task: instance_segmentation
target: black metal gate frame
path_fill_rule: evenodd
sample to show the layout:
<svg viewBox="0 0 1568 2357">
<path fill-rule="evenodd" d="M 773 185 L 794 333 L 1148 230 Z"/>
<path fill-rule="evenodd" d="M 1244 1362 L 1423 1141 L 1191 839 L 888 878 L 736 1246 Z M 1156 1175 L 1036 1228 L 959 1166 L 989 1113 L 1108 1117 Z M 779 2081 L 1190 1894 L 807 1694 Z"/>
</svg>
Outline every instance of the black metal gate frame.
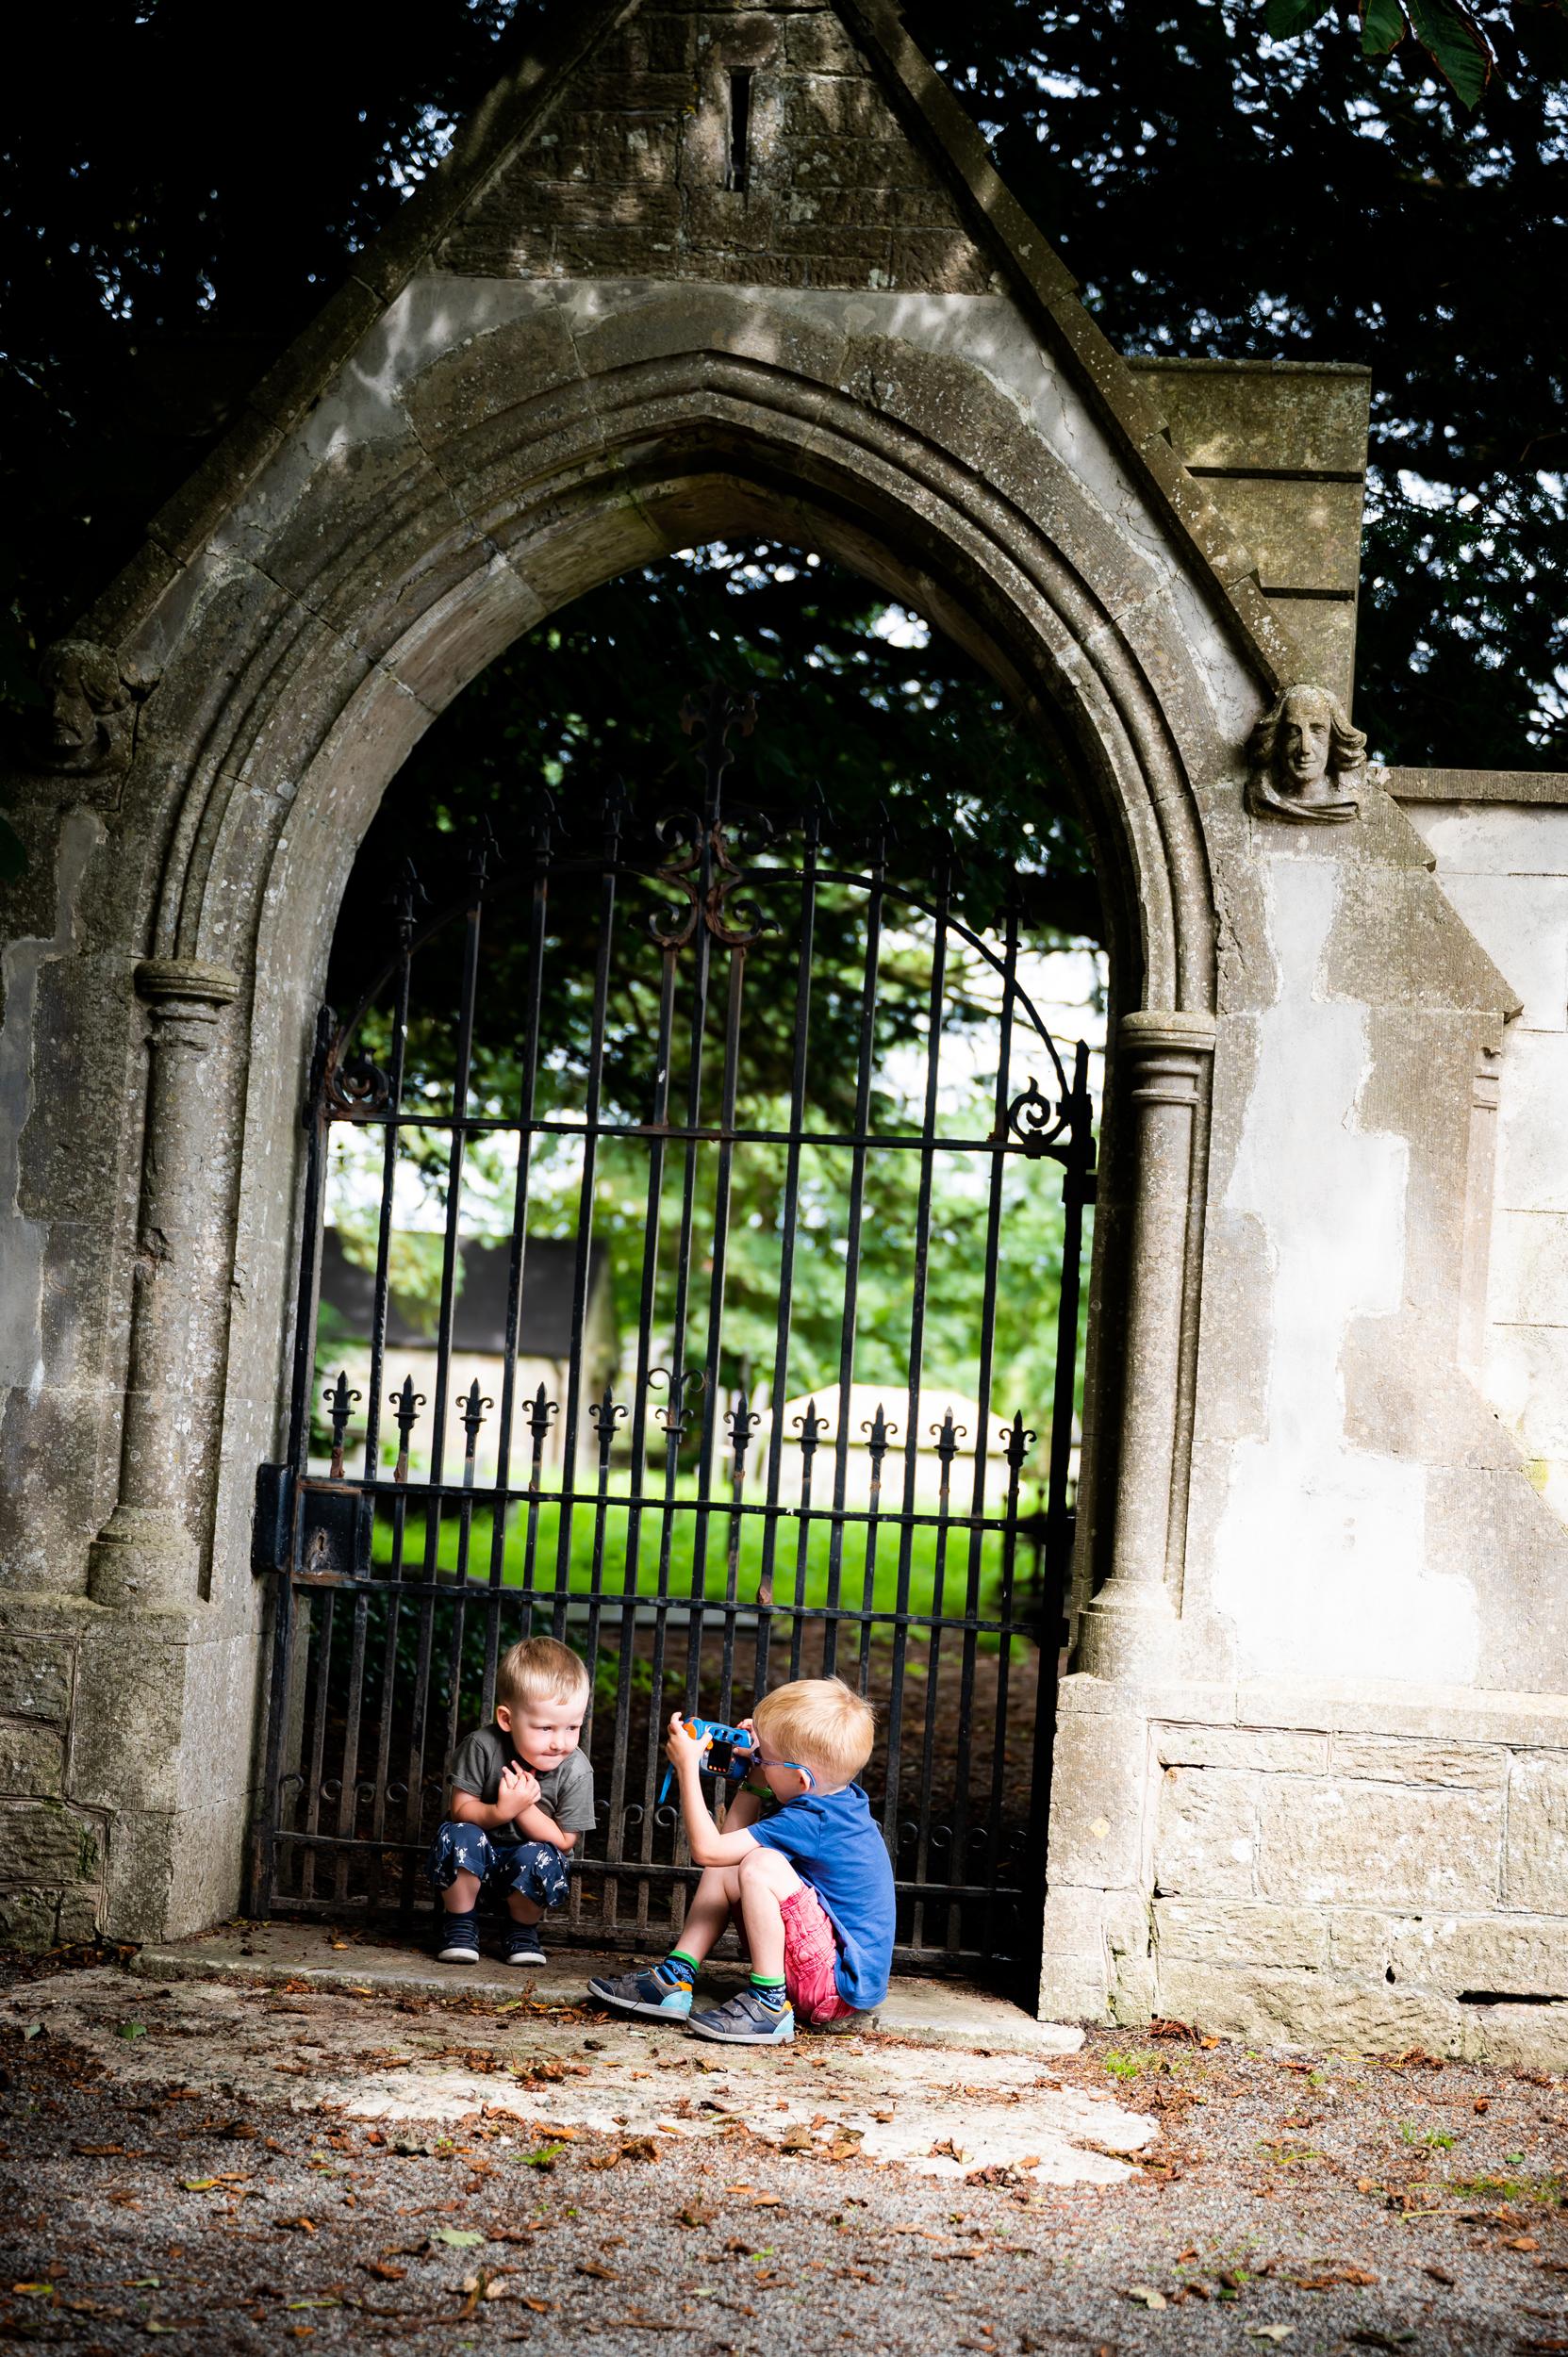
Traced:
<svg viewBox="0 0 1568 2357">
<path fill-rule="evenodd" d="M 287 1460 L 261 1469 L 257 1567 L 277 1574 L 263 1805 L 253 1904 L 331 1907 L 350 1897 L 350 1864 L 367 1861 L 376 1900 L 385 1860 L 417 1858 L 427 1838 L 422 1814 L 458 1729 L 458 1666 L 466 1613 L 487 1620 L 482 1716 L 492 1712 L 503 1619 L 563 1637 L 586 1609 L 584 1652 L 595 1659 L 606 1614 L 616 1624 L 619 1675 L 606 1842 L 584 1866 L 604 1879 L 596 1937 L 658 1945 L 650 1893 L 693 1878 L 682 1856 L 654 1857 L 655 1792 L 661 1763 L 659 1711 L 652 1712 L 645 1758 L 631 1760 L 631 1671 L 637 1627 L 652 1618 L 653 1696 L 661 1694 L 669 1621 L 687 1619 L 685 1706 L 697 1708 L 703 1637 L 716 1624 L 722 1645 L 718 1716 L 728 1717 L 739 1640 L 749 1631 L 751 1687 L 757 1695 L 786 1635 L 791 1676 L 801 1673 L 805 1633 L 821 1624 L 821 1674 L 838 1669 L 841 1634 L 866 1690 L 874 1630 L 892 1633 L 883 1830 L 911 1908 L 903 1954 L 925 1962 L 994 1953 L 1001 1921 L 1042 1892 L 1057 1631 L 1073 1538 L 1069 1492 L 1083 1210 L 1094 1198 L 1093 1111 L 1081 1045 L 1070 1073 L 1018 980 L 1019 914 L 1009 899 L 1000 953 L 954 915 L 946 868 L 919 892 L 890 881 L 884 834 L 863 873 L 823 864 L 823 813 L 810 812 L 799 866 L 754 866 L 743 877 L 734 849 L 762 848 L 772 832 L 758 814 L 724 806 L 733 739 L 754 723 L 751 702 L 718 694 L 682 715 L 701 764 L 701 810 L 667 814 L 654 829 L 665 856 L 629 860 L 623 844 L 628 807 L 619 792 L 605 800 L 601 848 L 566 855 L 556 845 L 557 813 L 541 795 L 533 831 L 528 886 L 529 1018 L 522 1050 L 522 1103 L 515 1119 L 469 1112 L 483 922 L 496 889 L 491 841 L 475 846 L 462 901 L 421 920 L 421 892 L 409 869 L 396 907 L 397 949 L 344 1025 L 322 1009 L 305 1119 L 308 1136 L 303 1250 Z M 966 1511 L 952 1496 L 963 1433 L 949 1412 L 933 1436 L 939 1475 L 936 1511 L 917 1509 L 917 1419 L 938 1150 L 991 1157 L 978 1400 L 987 1423 L 992 1379 L 1004 1168 L 1010 1156 L 1058 1162 L 1064 1172 L 1064 1258 L 1044 1515 L 1025 1517 L 1020 1498 L 1035 1434 L 1018 1411 L 1000 1430 L 1007 1472 L 999 1510 L 987 1511 L 985 1429 L 976 1435 Z M 734 1147 L 762 1143 L 785 1149 L 779 1309 L 769 1397 L 786 1398 L 801 1151 L 812 1145 L 850 1150 L 838 1428 L 825 1496 L 816 1462 L 825 1420 L 811 1404 L 792 1442 L 774 1414 L 767 1442 L 765 1496 L 746 1497 L 747 1457 L 759 1418 L 743 1395 L 722 1410 L 719 1374 Z M 384 1137 L 376 1271 L 361 1471 L 347 1471 L 348 1428 L 360 1399 L 340 1376 L 326 1402 L 332 1456 L 326 1475 L 309 1470 L 313 1367 L 328 1143 L 332 1124 L 379 1129 Z M 864 1508 L 848 1503 L 850 1403 L 868 1159 L 877 1152 L 919 1155 L 905 1447 L 880 1407 L 866 1428 L 871 1493 Z M 474 1384 L 453 1403 L 464 1434 L 459 1466 L 448 1413 L 462 1183 L 468 1144 L 478 1134 L 519 1138 L 493 1483 L 476 1481 L 477 1441 L 492 1404 Z M 635 1371 L 629 1400 L 586 1400 L 583 1362 L 597 1153 L 602 1139 L 646 1141 L 650 1170 Z M 448 1136 L 436 1382 L 428 1404 L 406 1378 L 388 1393 L 387 1348 L 393 1182 L 400 1136 L 421 1129 Z M 533 1140 L 569 1135 L 583 1147 L 565 1402 L 516 1385 Z M 584 1114 L 570 1122 L 535 1111 L 551 881 L 597 874 L 600 921 Z M 861 890 L 867 927 L 853 1127 L 806 1129 L 809 1014 L 817 893 L 825 883 Z M 606 1121 L 602 1103 L 607 1002 L 619 888 L 653 876 L 672 901 L 649 922 L 663 961 L 652 1117 Z M 753 895 L 788 885 L 801 895 L 787 1129 L 748 1128 L 736 1120 L 747 951 L 768 926 Z M 933 923 L 925 1093 L 918 1130 L 890 1136 L 870 1129 L 880 950 L 884 913 L 892 903 Z M 1002 982 L 993 1130 L 982 1139 L 946 1136 L 935 1126 L 949 939 L 961 938 Z M 941 1831 L 931 1820 L 937 1673 L 945 1641 L 961 1643 L 959 1760 L 966 1763 L 974 1735 L 975 1669 L 982 1636 L 997 1638 L 1000 1656 L 982 1833 L 971 1828 L 969 1783 L 961 1764 L 947 1880 L 933 1870 Z M 404 1102 L 413 958 L 449 922 L 466 927 L 451 1112 L 419 1112 Z M 1019 1542 L 1042 1552 L 1045 1641 L 1040 1646 L 1031 1827 L 1015 1879 L 999 1839 L 1013 1647 L 1042 1627 L 1040 1603 L 1022 1594 Z M 705 1346 L 700 1364 L 686 1363 L 700 1152 L 718 1154 Z M 903 1720 L 911 1636 L 923 1636 L 928 1677 L 913 1841 L 900 1839 Z M 682 1156 L 668 1366 L 652 1364 L 667 1157 Z M 370 1602 L 388 1597 L 380 1721 L 370 1775 L 359 1772 Z M 324 1776 L 334 1616 L 340 1603 L 353 1612 L 339 1775 Z M 725 983 L 719 1121 L 701 1121 L 702 1060 L 717 965 Z M 418 1671 L 402 1742 L 393 1675 L 399 1613 L 419 1613 Z M 1009 1093 L 1015 1021 L 1048 1058 L 1055 1087 Z M 438 1607 L 452 1610 L 449 1722 L 428 1722 Z M 909 1609 L 915 1531 L 935 1531 L 935 1584 L 930 1613 Z M 392 986 L 391 1050 L 384 1069 L 354 1043 L 376 999 Z M 692 1045 L 684 1106 L 670 1104 L 675 1027 L 685 964 Z M 320 1620 L 312 1692 L 298 1693 L 300 1603 L 314 1599 Z M 574 1517 L 591 1515 L 593 1561 L 586 1597 L 569 1591 Z M 812 1528 L 829 1529 L 825 1606 L 803 1603 Z M 738 1593 L 741 1538 L 747 1520 L 761 1523 L 761 1575 L 751 1597 Z M 691 1517 L 694 1567 L 689 1596 L 669 1593 L 680 1517 Z M 612 1514 L 625 1515 L 625 1570 L 619 1591 L 604 1585 L 606 1531 Z M 1001 1582 L 995 1616 L 980 1612 L 983 1543 L 1001 1541 Z M 873 1606 L 879 1548 L 898 1546 L 897 1603 L 891 1612 Z M 698 1497 L 677 1496 L 682 1448 L 698 1403 Z M 540 1585 L 540 1509 L 560 1507 L 553 1579 Z M 846 1536 L 865 1530 L 861 1599 L 844 1595 Z M 410 1483 L 410 1442 L 431 1407 L 429 1479 Z M 523 1522 L 523 1581 L 503 1576 L 513 1519 Z M 963 1557 L 963 1610 L 946 1608 L 949 1548 Z M 612 1450 L 629 1441 L 632 1489 L 612 1491 Z M 784 1448 L 799 1451 L 800 1506 L 784 1502 Z M 382 1470 L 382 1403 L 399 1435 L 395 1468 Z M 885 1458 L 903 1455 L 901 1498 L 884 1503 Z M 647 1524 L 656 1545 L 656 1591 L 640 1591 Z M 559 1416 L 560 1480 L 546 1486 L 545 1446 Z M 489 1515 L 488 1562 L 473 1561 L 474 1513 Z M 722 1534 L 722 1591 L 708 1587 L 712 1535 Z M 390 1525 L 389 1560 L 371 1563 L 372 1529 Z M 455 1568 L 438 1562 L 443 1526 L 456 1525 Z M 620 1919 L 617 1886 L 635 1886 L 635 1921 Z M 981 1908 L 977 1947 L 963 1937 L 970 1903 Z M 286 1755 L 289 1728 L 304 1724 L 296 1769 Z M 662 1433 L 662 1484 L 646 1474 Z M 280 1888 L 280 1866 L 300 1865 L 297 1887 Z M 408 1556 L 410 1503 L 423 1519 Z"/>
</svg>

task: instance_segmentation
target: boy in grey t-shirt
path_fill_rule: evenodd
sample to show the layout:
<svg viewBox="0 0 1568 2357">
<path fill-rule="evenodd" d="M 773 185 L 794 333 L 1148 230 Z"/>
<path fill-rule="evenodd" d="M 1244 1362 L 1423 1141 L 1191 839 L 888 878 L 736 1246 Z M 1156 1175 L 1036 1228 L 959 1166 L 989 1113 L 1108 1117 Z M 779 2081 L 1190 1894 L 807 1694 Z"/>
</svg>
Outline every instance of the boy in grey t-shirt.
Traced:
<svg viewBox="0 0 1568 2357">
<path fill-rule="evenodd" d="M 538 1637 L 512 1645 L 498 1666 L 494 1722 L 469 1734 L 452 1758 L 449 1811 L 426 1857 L 443 1909 L 437 1954 L 445 1962 L 478 1961 L 477 1903 L 482 1887 L 504 1891 L 509 1916 L 503 1953 L 509 1964 L 538 1965 L 546 1961 L 538 1929 L 544 1912 L 564 1901 L 568 1890 L 567 1858 L 595 1821 L 593 1772 L 578 1742 L 590 1689 L 589 1673 L 581 1659 L 553 1639 Z"/>
</svg>

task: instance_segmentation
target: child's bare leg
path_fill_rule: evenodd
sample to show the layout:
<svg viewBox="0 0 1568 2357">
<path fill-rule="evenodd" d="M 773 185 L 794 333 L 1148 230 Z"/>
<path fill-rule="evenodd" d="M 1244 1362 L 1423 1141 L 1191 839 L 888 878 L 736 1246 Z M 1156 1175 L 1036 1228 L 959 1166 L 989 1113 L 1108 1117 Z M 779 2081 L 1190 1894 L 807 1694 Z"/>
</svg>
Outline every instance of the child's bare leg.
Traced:
<svg viewBox="0 0 1568 2357">
<path fill-rule="evenodd" d="M 672 1947 L 698 1965 L 705 1959 L 740 1904 L 740 1867 L 708 1867 L 703 1871 L 685 1916 L 684 1926 Z"/>
<path fill-rule="evenodd" d="M 782 1982 L 784 1975 L 785 1940 L 782 1906 L 785 1900 L 804 1886 L 781 1852 L 760 1846 L 747 1853 L 737 1871 L 743 1920 L 751 1956 L 752 1974 L 757 1978 Z"/>
<path fill-rule="evenodd" d="M 540 1904 L 514 1890 L 507 1894 L 507 1908 L 513 1919 L 525 1925 L 535 1925 L 540 1920 L 545 1911 Z"/>
<path fill-rule="evenodd" d="M 453 1913 L 465 1913 L 472 1911 L 476 1905 L 481 1887 L 480 1876 L 460 1869 L 454 1875 L 453 1883 L 440 1893 L 444 1910 Z"/>
</svg>

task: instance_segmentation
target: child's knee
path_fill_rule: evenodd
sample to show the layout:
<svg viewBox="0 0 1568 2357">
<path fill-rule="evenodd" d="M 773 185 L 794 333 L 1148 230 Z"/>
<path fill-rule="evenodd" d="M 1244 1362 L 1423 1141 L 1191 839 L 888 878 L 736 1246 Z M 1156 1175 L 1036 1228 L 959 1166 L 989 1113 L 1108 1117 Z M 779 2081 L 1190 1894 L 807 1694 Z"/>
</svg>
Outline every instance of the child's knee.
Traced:
<svg viewBox="0 0 1568 2357">
<path fill-rule="evenodd" d="M 520 1844 L 512 1864 L 511 1887 L 514 1893 L 547 1908 L 558 1905 L 566 1899 L 569 1889 L 569 1875 L 564 1854 L 551 1843 L 539 1841 Z"/>
<path fill-rule="evenodd" d="M 785 1858 L 777 1851 L 759 1845 L 748 1852 L 740 1862 L 738 1874 L 744 1887 L 767 1889 L 777 1896 L 794 1886 L 798 1879 Z"/>
<path fill-rule="evenodd" d="M 437 1888 L 449 1888 L 459 1873 L 471 1873 L 483 1883 L 494 1858 L 490 1842 L 480 1827 L 457 1821 L 445 1821 L 438 1829 L 426 1858 L 426 1871 Z"/>
</svg>

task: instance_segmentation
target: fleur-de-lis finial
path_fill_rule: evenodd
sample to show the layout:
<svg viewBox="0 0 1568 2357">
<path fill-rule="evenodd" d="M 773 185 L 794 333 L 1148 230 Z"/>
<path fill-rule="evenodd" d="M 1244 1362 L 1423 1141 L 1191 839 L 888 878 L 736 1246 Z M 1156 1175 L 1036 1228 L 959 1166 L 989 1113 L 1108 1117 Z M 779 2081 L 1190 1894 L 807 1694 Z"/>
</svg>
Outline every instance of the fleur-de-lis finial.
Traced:
<svg viewBox="0 0 1568 2357">
<path fill-rule="evenodd" d="M 967 1427 L 955 1426 L 950 1405 L 945 1411 L 940 1425 L 934 1424 L 930 1427 L 935 1441 L 936 1453 L 946 1465 L 949 1465 L 957 1453 L 960 1441 L 967 1435 Z"/>
<path fill-rule="evenodd" d="M 626 1407 L 614 1401 L 612 1388 L 607 1380 L 602 1400 L 589 1406 L 588 1414 L 595 1426 L 602 1466 L 607 1465 L 618 1425 L 629 1412 Z"/>
<path fill-rule="evenodd" d="M 743 1392 L 737 1397 L 726 1419 L 730 1431 L 730 1444 L 734 1458 L 735 1477 L 739 1478 L 744 1471 L 745 1460 L 752 1431 L 761 1420 L 759 1412 L 751 1410 L 746 1395 Z"/>
<path fill-rule="evenodd" d="M 405 1484 L 408 1474 L 410 1437 L 421 1409 L 426 1404 L 425 1395 L 415 1392 L 410 1373 L 398 1390 L 388 1394 L 399 1434 L 399 1448 L 393 1480 Z"/>
<path fill-rule="evenodd" d="M 813 1396 L 804 1414 L 796 1416 L 791 1420 L 800 1431 L 800 1445 L 803 1455 L 808 1460 L 817 1449 L 821 1433 L 828 1428 L 829 1418 L 817 1415 L 816 1400 Z"/>
<path fill-rule="evenodd" d="M 867 1436 L 867 1448 L 872 1463 L 873 1474 L 878 1472 L 891 1442 L 897 1435 L 898 1427 L 887 1423 L 882 1403 L 878 1402 L 872 1420 L 862 1423 L 861 1428 Z"/>
<path fill-rule="evenodd" d="M 528 1404 L 527 1420 L 536 1457 L 542 1449 L 551 1429 L 553 1420 L 558 1413 L 558 1405 L 550 1399 L 542 1380 Z"/>
<path fill-rule="evenodd" d="M 338 1479 L 343 1476 L 344 1439 L 355 1405 L 362 1399 L 361 1392 L 349 1386 L 345 1369 L 339 1373 L 335 1384 L 328 1386 L 324 1395 L 332 1428 L 331 1478 Z"/>
<path fill-rule="evenodd" d="M 669 1395 L 668 1402 L 657 1407 L 653 1412 L 665 1431 L 671 1449 L 677 1448 L 685 1430 L 688 1418 L 686 1393 L 693 1389 L 700 1393 L 705 1386 L 705 1378 L 699 1371 L 687 1370 L 677 1372 L 663 1368 L 651 1369 L 648 1379 L 650 1386 L 661 1381 L 667 1386 Z"/>
<path fill-rule="evenodd" d="M 1009 1466 L 1015 1471 L 1021 1468 L 1031 1449 L 1039 1437 L 1037 1432 L 1024 1426 L 1021 1410 L 1017 1410 L 1010 1425 L 1002 1426 L 999 1434 Z"/>
</svg>

